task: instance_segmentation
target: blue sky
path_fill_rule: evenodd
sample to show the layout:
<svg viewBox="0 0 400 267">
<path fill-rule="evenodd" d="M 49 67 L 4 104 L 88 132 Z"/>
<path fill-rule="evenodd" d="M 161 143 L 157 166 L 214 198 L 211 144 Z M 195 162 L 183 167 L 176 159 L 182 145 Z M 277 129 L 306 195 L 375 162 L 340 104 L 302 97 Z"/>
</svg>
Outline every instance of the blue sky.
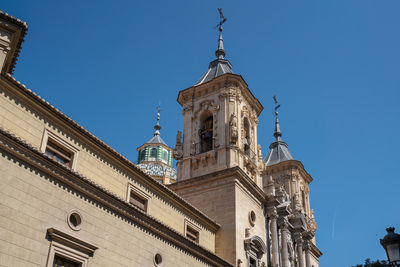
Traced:
<svg viewBox="0 0 400 267">
<path fill-rule="evenodd" d="M 379 242 L 388 226 L 400 227 L 399 197 L 400 177 L 397 166 L 399 160 L 400 70 L 400 2 L 396 0 L 372 0 L 235 1 L 231 0 L 197 1 L 27 1 L 2 1 L 1 9 L 29 23 L 29 30 L 14 75 L 19 80 L 131 160 L 136 161 L 136 148 L 151 138 L 156 117 L 156 105 L 161 102 L 162 137 L 170 146 L 174 146 L 176 130 L 183 128 L 180 105 L 176 102 L 178 91 L 190 87 L 203 75 L 214 55 L 217 43 L 217 31 L 213 28 L 218 22 L 217 7 L 222 7 L 228 20 L 224 28 L 224 39 L 227 58 L 232 63 L 234 72 L 243 76 L 252 92 L 264 106 L 260 119 L 258 138 L 265 156 L 273 139 L 273 104 L 272 95 L 276 94 L 281 103 L 280 118 L 283 136 L 295 158 L 301 161 L 314 179 L 311 185 L 311 204 L 318 222 L 317 243 L 324 254 L 321 259 L 321 267 L 349 266 L 363 262 L 364 258 L 385 259 L 385 253 Z"/>
</svg>

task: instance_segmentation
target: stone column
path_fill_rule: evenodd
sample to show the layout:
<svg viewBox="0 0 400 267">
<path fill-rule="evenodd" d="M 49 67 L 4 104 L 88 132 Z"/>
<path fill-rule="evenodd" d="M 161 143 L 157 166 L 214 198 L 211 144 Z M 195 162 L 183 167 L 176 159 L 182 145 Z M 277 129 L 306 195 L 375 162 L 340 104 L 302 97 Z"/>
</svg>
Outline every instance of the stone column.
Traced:
<svg viewBox="0 0 400 267">
<path fill-rule="evenodd" d="M 277 222 L 277 218 L 278 216 L 275 208 L 267 214 L 270 219 L 270 224 L 271 238 L 272 250 L 271 248 L 272 259 L 272 263 L 273 267 L 278 267 L 279 265 L 279 252 L 278 235 Z"/>
<path fill-rule="evenodd" d="M 306 262 L 306 267 L 310 267 L 312 266 L 311 263 L 310 246 L 310 240 L 305 240 L 304 242 L 304 246 Z"/>
<path fill-rule="evenodd" d="M 287 237 L 290 233 L 290 231 L 288 229 L 288 221 L 286 217 L 282 219 L 279 224 L 281 231 L 281 253 L 282 263 L 282 267 L 290 267 L 289 255 L 288 250 L 288 241 Z"/>
<path fill-rule="evenodd" d="M 305 267 L 304 263 L 303 248 L 303 241 L 302 234 L 300 233 L 295 233 L 295 239 L 297 247 L 297 252 L 298 266 L 301 267 Z"/>
</svg>

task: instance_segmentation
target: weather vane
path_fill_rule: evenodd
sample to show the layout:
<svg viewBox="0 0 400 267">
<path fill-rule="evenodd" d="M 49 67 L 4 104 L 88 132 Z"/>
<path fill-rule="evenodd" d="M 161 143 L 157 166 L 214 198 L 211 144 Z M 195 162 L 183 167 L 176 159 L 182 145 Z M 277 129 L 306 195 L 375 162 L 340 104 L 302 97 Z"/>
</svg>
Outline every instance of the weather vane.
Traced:
<svg viewBox="0 0 400 267">
<path fill-rule="evenodd" d="M 221 32 L 222 30 L 222 26 L 227 20 L 227 18 L 225 18 L 222 12 L 222 8 L 217 8 L 220 15 L 220 20 L 219 24 L 216 25 L 215 28 L 219 27 L 219 31 Z"/>
<path fill-rule="evenodd" d="M 278 109 L 280 108 L 280 103 L 279 105 L 275 95 L 273 97 L 275 105 L 276 105 L 274 109 L 275 110 L 275 114 L 277 117 L 278 113 Z"/>
</svg>

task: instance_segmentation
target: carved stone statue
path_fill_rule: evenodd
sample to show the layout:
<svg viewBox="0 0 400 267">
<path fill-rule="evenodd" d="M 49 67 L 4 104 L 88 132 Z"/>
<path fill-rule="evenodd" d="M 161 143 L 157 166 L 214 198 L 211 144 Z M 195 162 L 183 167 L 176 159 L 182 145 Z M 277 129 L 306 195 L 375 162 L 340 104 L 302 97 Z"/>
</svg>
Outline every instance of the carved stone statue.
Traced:
<svg viewBox="0 0 400 267">
<path fill-rule="evenodd" d="M 311 210 L 310 213 L 310 217 L 308 218 L 308 222 L 307 222 L 309 230 L 313 233 L 317 230 L 317 226 L 314 215 L 314 210 Z"/>
<path fill-rule="evenodd" d="M 297 192 L 294 194 L 293 201 L 293 207 L 294 211 L 300 213 L 302 209 L 301 201 L 300 198 L 301 198 L 299 192 Z"/>
<path fill-rule="evenodd" d="M 180 131 L 179 130 L 176 136 L 176 144 L 173 153 L 174 158 L 177 160 L 178 160 L 182 159 L 183 155 L 182 137 L 182 132 Z"/>
<path fill-rule="evenodd" d="M 238 133 L 237 122 L 237 118 L 235 114 L 232 114 L 230 118 L 229 127 L 230 125 L 230 141 L 232 144 L 236 144 L 238 139 Z"/>
</svg>

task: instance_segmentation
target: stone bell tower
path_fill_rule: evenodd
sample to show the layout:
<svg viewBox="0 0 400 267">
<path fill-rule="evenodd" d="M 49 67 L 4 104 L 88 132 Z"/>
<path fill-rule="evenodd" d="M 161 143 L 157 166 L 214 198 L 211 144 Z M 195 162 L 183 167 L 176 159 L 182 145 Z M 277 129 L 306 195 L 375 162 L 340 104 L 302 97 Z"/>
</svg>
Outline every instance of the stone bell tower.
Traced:
<svg viewBox="0 0 400 267">
<path fill-rule="evenodd" d="M 182 107 L 183 123 L 183 134 L 178 132 L 174 156 L 177 161 L 177 182 L 168 186 L 173 190 L 222 226 L 216 234 L 216 254 L 237 266 L 260 266 L 267 263 L 267 253 L 264 213 L 265 195 L 262 189 L 261 172 L 264 168 L 261 153 L 261 149 L 257 141 L 257 135 L 258 117 L 263 108 L 257 98 L 252 94 L 242 76 L 233 73 L 231 63 L 225 59 L 225 51 L 222 36 L 222 23 L 226 20 L 220 11 L 221 19 L 219 30 L 218 46 L 215 53 L 216 59 L 211 62 L 207 71 L 195 85 L 179 92 L 178 101 Z"/>
<path fill-rule="evenodd" d="M 258 99 L 253 96 L 242 76 L 232 73 L 232 66 L 225 56 L 221 28 L 216 53 L 217 58 L 209 64 L 208 70 L 195 85 L 179 92 L 178 101 L 183 108 L 184 131 L 182 142 L 179 132 L 177 138 L 177 146 L 175 150 L 175 156 L 177 160 L 177 180 L 180 181 L 237 166 L 251 176 L 254 182 L 261 186 L 261 181 L 258 169 L 261 162 L 261 152 L 257 142 L 257 134 L 258 116 L 263 108 Z"/>
</svg>

